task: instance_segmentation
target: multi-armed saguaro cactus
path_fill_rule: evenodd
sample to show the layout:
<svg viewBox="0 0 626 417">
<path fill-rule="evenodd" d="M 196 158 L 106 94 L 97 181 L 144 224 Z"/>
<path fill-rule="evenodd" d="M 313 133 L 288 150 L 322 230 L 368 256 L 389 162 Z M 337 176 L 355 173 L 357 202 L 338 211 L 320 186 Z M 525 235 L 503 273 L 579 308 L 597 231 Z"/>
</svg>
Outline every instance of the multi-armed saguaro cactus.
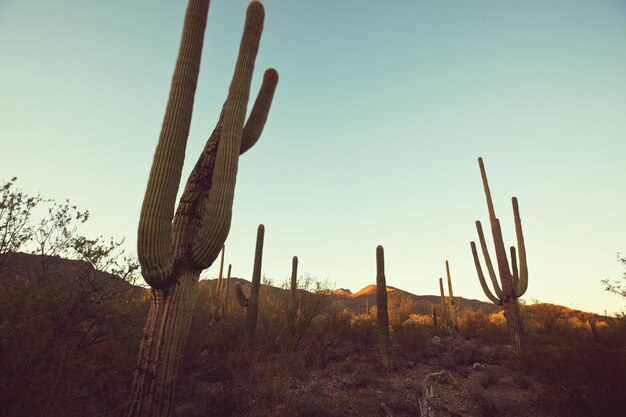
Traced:
<svg viewBox="0 0 626 417">
<path fill-rule="evenodd" d="M 290 282 L 289 311 L 288 309 L 288 328 L 291 335 L 296 335 L 296 323 L 298 306 L 297 303 L 297 279 L 298 259 L 295 255 L 292 260 L 292 272 Z"/>
<path fill-rule="evenodd" d="M 249 343 L 255 338 L 258 313 L 258 304 L 261 275 L 262 261 L 264 238 L 264 224 L 259 224 L 257 232 L 255 254 L 252 278 L 250 294 L 246 310 L 246 336 Z"/>
<path fill-rule="evenodd" d="M 376 277 L 377 283 L 377 325 L 379 342 L 379 346 L 382 365 L 387 368 L 390 366 L 389 349 L 389 320 L 388 315 L 387 292 L 386 279 L 384 271 L 384 249 L 380 244 L 376 249 L 376 255 L 377 273 Z"/>
<path fill-rule="evenodd" d="M 252 76 L 264 22 L 264 8 L 260 2 L 252 1 L 248 7 L 244 29 L 232 82 L 217 125 L 207 142 L 187 181 L 175 213 L 175 201 L 179 188 L 191 118 L 209 4 L 209 0 L 190 0 L 185 17 L 182 37 L 161 132 L 155 153 L 141 212 L 138 233 L 138 254 L 144 279 L 153 288 L 153 298 L 148 318 L 143 331 L 129 404 L 128 416 L 168 417 L 172 408 L 176 380 L 183 348 L 187 338 L 197 293 L 197 284 L 200 272 L 210 266 L 216 258 L 229 232 L 239 155 L 256 143 L 264 127 L 278 80 L 278 73 L 272 69 L 266 70 L 261 88 L 247 121 L 245 120 Z"/>
<path fill-rule="evenodd" d="M 471 248 L 479 280 L 485 294 L 493 303 L 504 306 L 512 345 L 518 361 L 522 360 L 525 355 L 522 326 L 518 302 L 518 298 L 522 296 L 526 291 L 528 283 L 528 274 L 524 241 L 517 198 L 513 196 L 512 201 L 519 256 L 519 271 L 516 256 L 515 246 L 510 248 L 511 262 L 511 268 L 509 265 L 499 220 L 496 216 L 482 158 L 478 158 L 484 190 L 486 197 L 500 280 L 499 284 L 491 261 L 480 221 L 476 221 L 476 227 L 489 276 L 494 289 L 495 296 L 490 290 L 485 280 L 475 242 L 471 241 Z"/>
</svg>

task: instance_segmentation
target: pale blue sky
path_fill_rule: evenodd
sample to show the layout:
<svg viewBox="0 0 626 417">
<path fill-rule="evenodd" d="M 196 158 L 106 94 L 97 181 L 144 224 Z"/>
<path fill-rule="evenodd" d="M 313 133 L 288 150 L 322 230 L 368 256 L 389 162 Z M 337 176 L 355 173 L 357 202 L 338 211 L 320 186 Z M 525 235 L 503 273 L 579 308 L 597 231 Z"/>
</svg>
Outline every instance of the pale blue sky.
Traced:
<svg viewBox="0 0 626 417">
<path fill-rule="evenodd" d="M 225 258 L 237 276 L 250 278 L 257 224 L 266 224 L 263 273 L 279 282 L 290 274 L 292 255 L 300 256 L 300 271 L 355 291 L 375 280 L 375 245 L 385 246 L 388 284 L 419 294 L 436 294 L 446 258 L 450 261 L 456 295 L 486 300 L 478 283 L 468 242 L 476 239 L 474 220 L 488 220 L 476 158 L 484 156 L 496 206 L 508 244 L 515 244 L 510 197 L 518 196 L 526 239 L 530 277 L 526 300 L 536 299 L 597 312 L 622 310 L 624 302 L 603 291 L 600 278 L 620 278 L 624 270 L 616 261 L 616 252 L 626 252 L 626 1 L 372 1 L 334 0 L 308 1 L 266 0 L 266 22 L 253 87 L 258 88 L 263 70 L 272 65 L 281 73 L 275 100 L 262 140 L 240 160 L 233 221 Z M 0 0 L 0 181 L 17 176 L 22 190 L 71 201 L 93 213 L 87 233 L 127 237 L 129 249 L 134 252 L 139 211 L 163 114 L 180 36 L 186 1 L 129 0 Z M 247 0 L 214 0 L 211 5 L 185 169 L 188 173 L 217 118 L 233 70 Z M 216 264 L 204 276 L 216 276 Z"/>
</svg>

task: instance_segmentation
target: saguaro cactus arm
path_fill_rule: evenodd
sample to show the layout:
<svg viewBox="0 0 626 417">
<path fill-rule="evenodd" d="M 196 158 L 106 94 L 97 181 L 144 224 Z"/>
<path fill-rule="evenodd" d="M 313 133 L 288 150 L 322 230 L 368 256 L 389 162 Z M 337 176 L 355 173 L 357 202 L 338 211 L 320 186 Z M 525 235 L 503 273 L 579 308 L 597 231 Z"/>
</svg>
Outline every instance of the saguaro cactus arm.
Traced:
<svg viewBox="0 0 626 417">
<path fill-rule="evenodd" d="M 496 255 L 496 260 L 498 265 L 498 269 L 500 273 L 501 280 L 510 280 L 511 274 L 509 268 L 508 262 L 499 220 L 496 216 L 484 165 L 482 158 L 478 158 L 482 181 L 488 208 L 490 222 Z M 506 282 L 502 282 L 503 287 L 507 286 Z"/>
<path fill-rule="evenodd" d="M 516 251 L 514 246 L 511 246 L 510 249 L 511 264 L 512 278 L 512 282 L 514 290 L 518 286 L 519 282 L 519 275 L 517 263 Z"/>
<path fill-rule="evenodd" d="M 219 146 L 224 118 L 224 109 L 222 109 L 217 125 L 208 140 L 191 174 L 179 203 L 174 222 L 174 236 L 175 258 L 190 258 L 190 249 L 205 218 L 206 204 L 212 185 L 217 151 Z M 243 129 L 240 154 L 244 152 L 257 142 L 263 130 L 271 105 L 278 80 L 278 74 L 276 70 L 269 68 L 265 73 L 262 84 L 253 108 Z M 211 256 L 199 260 L 198 264 L 193 265 L 198 269 L 204 269 L 212 264 L 214 260 Z M 205 219 L 210 219 L 210 213 Z"/>
<path fill-rule="evenodd" d="M 480 221 L 476 221 L 476 226 L 483 255 L 484 256 L 489 275 L 491 281 L 496 295 L 500 300 L 504 300 L 505 296 L 501 289 L 496 276 L 491 260 L 482 228 Z M 478 260 L 478 264 L 480 267 L 480 263 Z M 481 273 L 482 276 L 482 270 Z M 483 279 L 484 282 L 484 276 Z"/>
<path fill-rule="evenodd" d="M 453 290 L 452 286 L 450 270 L 449 266 L 449 262 L 446 260 L 445 262 L 447 278 L 448 285 L 449 291 L 449 296 L 452 303 L 454 298 L 453 294 Z"/>
<path fill-rule="evenodd" d="M 439 276 L 440 297 L 441 307 L 442 311 L 442 315 L 443 325 L 445 326 L 449 326 L 448 319 L 447 309 L 445 299 L 445 295 L 443 282 L 443 278 Z"/>
<path fill-rule="evenodd" d="M 142 269 L 142 274 L 147 283 L 154 288 L 164 288 L 170 286 L 175 279 L 173 272 L 172 221 L 174 213 L 176 196 L 178 192 L 184 160 L 187 139 L 191 120 L 209 4 L 209 0 L 192 1 L 186 11 L 180 46 L 163 123 L 150 174 L 142 206 L 138 230 L 138 254 Z"/>
<path fill-rule="evenodd" d="M 519 211 L 518 201 L 516 197 L 512 197 L 512 202 L 518 248 L 517 246 L 519 257 L 519 281 L 515 288 L 515 293 L 517 297 L 521 297 L 526 292 L 528 284 L 528 271 L 527 267 L 525 246 L 524 239 Z"/>
<path fill-rule="evenodd" d="M 279 79 L 278 73 L 275 69 L 271 68 L 265 71 L 262 84 L 252 109 L 243 130 L 240 151 L 240 155 L 244 153 L 252 147 L 257 142 L 260 137 L 266 122 L 273 99 L 276 87 Z"/>
<path fill-rule="evenodd" d="M 230 87 L 228 97 L 224 106 L 224 118 L 220 141 L 216 157 L 211 191 L 208 196 L 202 226 L 194 242 L 192 250 L 192 260 L 194 264 L 203 265 L 209 260 L 214 260 L 229 231 L 232 214 L 232 207 L 242 136 L 251 81 L 255 61 L 263 28 L 264 8 L 260 2 L 251 2 L 248 8 L 242 40 L 233 78 Z"/>
<path fill-rule="evenodd" d="M 481 286 L 485 294 L 493 303 L 498 305 L 502 305 L 502 301 L 498 297 L 494 296 L 486 283 L 484 275 L 481 266 L 479 258 L 476 247 L 475 242 L 472 241 L 470 244 L 475 265 Z M 497 288 L 497 281 L 494 288 Z"/>
</svg>

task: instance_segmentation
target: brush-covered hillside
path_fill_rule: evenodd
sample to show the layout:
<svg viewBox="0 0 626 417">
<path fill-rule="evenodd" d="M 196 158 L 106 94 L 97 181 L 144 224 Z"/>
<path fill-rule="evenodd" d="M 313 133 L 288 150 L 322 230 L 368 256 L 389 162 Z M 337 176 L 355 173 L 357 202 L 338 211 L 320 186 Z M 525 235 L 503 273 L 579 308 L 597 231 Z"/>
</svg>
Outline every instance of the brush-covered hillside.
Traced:
<svg viewBox="0 0 626 417">
<path fill-rule="evenodd" d="M 223 282 L 218 304 L 216 279 L 200 280 L 191 330 L 183 357 L 174 415 L 183 416 L 419 416 L 428 407 L 439 407 L 436 416 L 621 416 L 624 386 L 621 382 L 626 371 L 626 323 L 623 317 L 603 317 L 551 304 L 522 305 L 528 357 L 522 369 L 511 354 L 505 316 L 497 306 L 462 298 L 457 314 L 458 332 L 442 319 L 439 296 L 412 294 L 389 286 L 388 303 L 391 330 L 390 343 L 391 368 L 380 366 L 374 286 L 368 286 L 355 293 L 345 290 L 330 290 L 310 279 L 302 279 L 298 297 L 297 323 L 293 332 L 287 326 L 289 290 L 268 285 L 261 285 L 256 337 L 253 344 L 246 340 L 246 310 L 235 298 L 234 287 L 238 282 L 245 296 L 250 295 L 249 280 L 235 277 Z M 91 262 L 20 253 L 4 253 L 0 267 L 0 412 L 4 416 L 118 416 L 127 405 L 138 346 L 152 291 L 137 286 L 124 277 L 95 269 Z M 432 306 L 439 308 L 439 323 L 433 321 Z M 597 327 L 595 338 L 590 327 L 590 317 Z"/>
</svg>

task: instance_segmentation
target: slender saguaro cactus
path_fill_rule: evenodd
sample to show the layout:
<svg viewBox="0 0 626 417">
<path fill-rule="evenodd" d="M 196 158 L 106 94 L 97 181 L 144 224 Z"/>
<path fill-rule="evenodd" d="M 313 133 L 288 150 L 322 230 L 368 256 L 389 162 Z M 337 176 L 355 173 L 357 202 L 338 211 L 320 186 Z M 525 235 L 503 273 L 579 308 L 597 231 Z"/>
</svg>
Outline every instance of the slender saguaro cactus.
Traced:
<svg viewBox="0 0 626 417">
<path fill-rule="evenodd" d="M 197 81 L 209 5 L 209 0 L 190 0 L 184 20 L 182 37 L 160 136 L 156 149 L 141 211 L 138 232 L 138 255 L 144 279 L 152 288 L 152 302 L 141 340 L 127 413 L 127 417 L 168 417 L 172 409 L 176 379 L 197 296 L 197 285 L 200 273 L 214 262 L 229 232 L 239 155 L 255 144 L 264 127 L 278 80 L 278 73 L 272 69 L 266 70 L 261 88 L 247 121 L 245 120 L 252 76 L 264 22 L 264 8 L 260 2 L 254 1 L 248 6 L 242 39 L 231 85 L 219 119 L 188 179 L 176 212 L 175 201 L 179 188 Z"/>
<path fill-rule="evenodd" d="M 389 348 L 389 320 L 388 315 L 387 292 L 386 279 L 384 271 L 384 249 L 380 244 L 376 249 L 376 255 L 377 273 L 376 277 L 377 283 L 377 323 L 380 353 L 382 365 L 386 368 L 390 367 Z"/>
<path fill-rule="evenodd" d="M 456 308 L 454 301 L 453 291 L 452 287 L 451 278 L 448 259 L 445 262 L 447 278 L 449 292 L 448 303 L 450 315 L 450 319 L 452 330 L 458 333 L 459 330 L 458 327 Z"/>
<path fill-rule="evenodd" d="M 440 294 L 441 305 L 442 317 L 442 325 L 445 331 L 445 328 L 449 329 L 451 326 L 449 322 L 447 313 L 446 300 L 443 283 L 443 280 L 440 276 L 439 280 Z"/>
<path fill-rule="evenodd" d="M 255 254 L 250 295 L 247 303 L 246 314 L 246 336 L 248 342 L 252 342 L 255 337 L 258 313 L 258 304 L 261 275 L 264 235 L 265 230 L 263 224 L 259 224 L 257 232 Z"/>
<path fill-rule="evenodd" d="M 519 308 L 518 299 L 526 292 L 528 283 L 528 274 L 525 247 L 517 198 L 513 196 L 512 201 L 519 256 L 519 271 L 515 247 L 510 247 L 511 263 L 510 269 L 504 244 L 499 220 L 496 216 L 482 158 L 478 158 L 481 175 L 489 213 L 490 224 L 495 248 L 500 282 L 499 284 L 491 261 L 480 221 L 476 221 L 476 226 L 485 262 L 495 294 L 492 293 L 487 284 L 482 270 L 475 242 L 471 241 L 471 248 L 479 280 L 485 294 L 493 303 L 504 307 L 510 334 L 511 342 L 518 361 L 522 361 L 525 356 L 525 351 L 522 325 Z"/>
<path fill-rule="evenodd" d="M 223 282 L 223 271 L 224 263 L 225 249 L 225 245 L 222 246 L 220 261 L 220 265 L 218 278 L 216 291 L 215 312 L 215 316 L 219 316 L 221 312 L 220 309 L 220 299 Z"/>
<path fill-rule="evenodd" d="M 288 327 L 291 335 L 296 335 L 296 320 L 298 307 L 297 302 L 297 279 L 298 259 L 295 255 L 292 260 L 292 270 L 290 282 L 289 312 L 288 313 Z"/>
<path fill-rule="evenodd" d="M 225 317 L 228 312 L 228 307 L 229 293 L 231 274 L 232 266 L 230 263 L 228 266 L 227 276 L 224 295 L 224 301 L 222 309 L 222 316 Z"/>
<path fill-rule="evenodd" d="M 433 326 L 435 334 L 439 333 L 438 332 L 438 324 L 437 313 L 437 309 L 435 304 L 433 304 L 432 307 L 432 314 Z"/>
</svg>

